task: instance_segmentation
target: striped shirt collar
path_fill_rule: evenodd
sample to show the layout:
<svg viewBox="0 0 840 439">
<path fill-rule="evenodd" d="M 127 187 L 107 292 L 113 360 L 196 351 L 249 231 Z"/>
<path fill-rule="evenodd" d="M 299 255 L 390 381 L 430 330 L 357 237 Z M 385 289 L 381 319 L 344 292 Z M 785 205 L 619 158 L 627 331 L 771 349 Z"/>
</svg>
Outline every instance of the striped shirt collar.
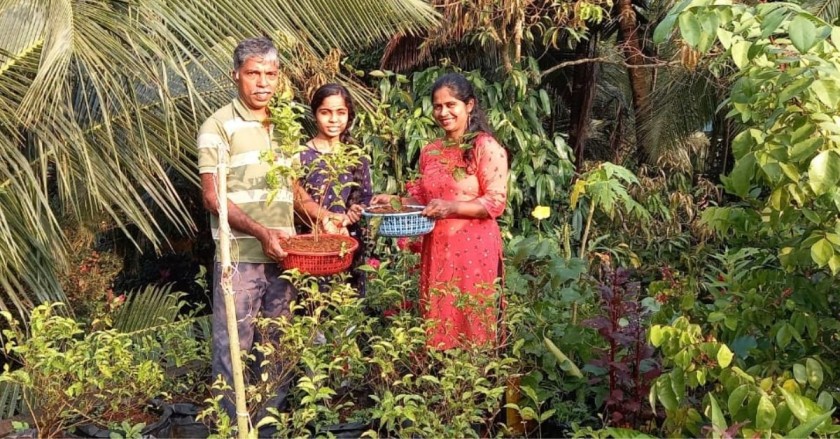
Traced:
<svg viewBox="0 0 840 439">
<path fill-rule="evenodd" d="M 255 121 L 259 122 L 258 118 L 254 114 L 245 104 L 239 96 L 232 101 L 234 112 L 245 121 Z M 267 108 L 268 114 L 268 119 L 271 120 L 271 108 L 269 107 Z"/>
</svg>

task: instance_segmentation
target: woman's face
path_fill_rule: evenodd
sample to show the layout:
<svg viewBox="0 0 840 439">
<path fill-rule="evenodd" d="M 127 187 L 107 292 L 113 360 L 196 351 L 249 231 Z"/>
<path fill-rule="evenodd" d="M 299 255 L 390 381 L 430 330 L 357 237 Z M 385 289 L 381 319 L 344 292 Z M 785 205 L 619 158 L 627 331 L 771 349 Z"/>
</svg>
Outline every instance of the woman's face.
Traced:
<svg viewBox="0 0 840 439">
<path fill-rule="evenodd" d="M 456 140 L 461 138 L 467 129 L 470 114 L 474 106 L 474 101 L 471 99 L 466 103 L 457 98 L 449 87 L 444 86 L 437 90 L 433 95 L 433 114 L 435 119 L 445 132 L 447 138 Z"/>
<path fill-rule="evenodd" d="M 349 112 L 343 97 L 339 95 L 332 95 L 324 99 L 321 104 L 315 111 L 315 119 L 319 137 L 323 137 L 326 140 L 335 141 L 339 140 L 340 136 L 347 127 Z"/>
</svg>

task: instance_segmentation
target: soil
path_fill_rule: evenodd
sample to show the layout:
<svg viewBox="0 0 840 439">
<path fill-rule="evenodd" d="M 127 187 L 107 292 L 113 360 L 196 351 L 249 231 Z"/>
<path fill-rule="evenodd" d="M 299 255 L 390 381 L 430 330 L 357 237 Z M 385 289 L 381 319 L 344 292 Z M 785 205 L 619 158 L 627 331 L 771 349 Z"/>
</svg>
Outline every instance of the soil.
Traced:
<svg viewBox="0 0 840 439">
<path fill-rule="evenodd" d="M 314 235 L 298 235 L 290 239 L 284 240 L 280 243 L 283 249 L 289 252 L 306 253 L 339 253 L 344 249 L 345 251 L 349 250 L 352 244 L 348 239 L 353 239 L 336 235 L 320 234 L 317 241 L 314 239 Z"/>
<path fill-rule="evenodd" d="M 392 205 L 378 205 L 376 206 L 372 206 L 366 209 L 369 213 L 378 214 L 408 213 L 423 211 L 423 207 L 411 206 L 403 206 L 399 209 L 395 209 Z"/>
</svg>

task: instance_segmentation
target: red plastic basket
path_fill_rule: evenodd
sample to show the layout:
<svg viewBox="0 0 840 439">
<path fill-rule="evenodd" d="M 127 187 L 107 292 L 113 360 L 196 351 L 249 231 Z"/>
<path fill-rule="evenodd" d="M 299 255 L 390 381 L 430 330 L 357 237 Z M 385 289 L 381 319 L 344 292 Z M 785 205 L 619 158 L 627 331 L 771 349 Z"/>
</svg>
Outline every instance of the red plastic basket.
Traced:
<svg viewBox="0 0 840 439">
<path fill-rule="evenodd" d="M 290 248 L 284 248 L 288 254 L 287 257 L 282 260 L 281 265 L 285 270 L 296 268 L 303 273 L 316 276 L 330 275 L 339 273 L 348 269 L 352 263 L 354 254 L 360 244 L 353 238 L 348 236 L 331 234 L 320 234 L 319 239 L 327 238 L 338 239 L 343 243 L 342 250 L 317 252 L 309 251 L 301 251 Z M 293 236 L 291 240 L 314 240 L 314 235 L 307 234 Z"/>
</svg>

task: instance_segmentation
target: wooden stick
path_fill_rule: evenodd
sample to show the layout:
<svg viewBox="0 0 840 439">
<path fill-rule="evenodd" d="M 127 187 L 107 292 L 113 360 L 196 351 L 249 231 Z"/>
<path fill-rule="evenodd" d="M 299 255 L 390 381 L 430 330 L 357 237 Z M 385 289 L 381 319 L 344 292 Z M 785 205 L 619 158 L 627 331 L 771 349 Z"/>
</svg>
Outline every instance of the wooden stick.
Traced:
<svg viewBox="0 0 840 439">
<path fill-rule="evenodd" d="M 219 199 L 219 206 L 218 213 L 220 234 L 219 238 L 221 273 L 221 285 L 225 306 L 230 351 L 231 367 L 234 388 L 236 417 L 239 439 L 246 439 L 249 435 L 249 419 L 245 395 L 244 380 L 234 297 L 232 282 L 233 269 L 231 261 L 230 243 L 231 237 L 228 214 L 226 186 L 228 166 L 224 161 L 227 151 L 223 150 L 224 146 L 220 144 L 218 153 L 219 163 L 217 169 L 217 191 Z"/>
</svg>

